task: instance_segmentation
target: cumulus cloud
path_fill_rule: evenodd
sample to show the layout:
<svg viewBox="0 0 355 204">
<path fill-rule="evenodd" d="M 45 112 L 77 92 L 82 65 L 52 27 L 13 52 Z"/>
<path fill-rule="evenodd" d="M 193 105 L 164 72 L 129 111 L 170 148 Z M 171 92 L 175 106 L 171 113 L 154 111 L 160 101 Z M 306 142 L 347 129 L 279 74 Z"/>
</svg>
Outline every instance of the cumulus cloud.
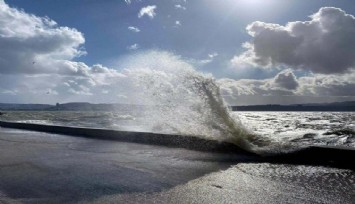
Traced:
<svg viewBox="0 0 355 204">
<path fill-rule="evenodd" d="M 282 71 L 275 76 L 272 82 L 272 84 L 276 87 L 282 88 L 288 90 L 295 90 L 299 85 L 295 75 L 294 74 L 291 70 L 287 69 L 287 70 Z"/>
<path fill-rule="evenodd" d="M 156 16 L 155 8 L 156 10 L 157 6 L 155 5 L 150 5 L 142 8 L 141 9 L 138 14 L 139 19 L 140 18 L 146 15 L 147 16 L 152 19 Z"/>
<path fill-rule="evenodd" d="M 58 26 L 56 22 L 46 17 L 40 17 L 26 13 L 24 11 L 9 7 L 4 1 L 0 0 L 0 98 L 4 100 L 8 98 L 15 100 L 23 99 L 32 100 L 44 99 L 44 96 L 51 95 L 54 100 L 59 98 L 64 99 L 76 95 L 78 98 L 72 98 L 78 100 L 81 95 L 89 96 L 99 92 L 101 88 L 113 83 L 126 77 L 121 73 L 116 70 L 108 68 L 98 64 L 91 67 L 82 62 L 73 61 L 75 58 L 86 53 L 82 47 L 85 41 L 83 34 L 76 29 L 72 28 Z"/>
<path fill-rule="evenodd" d="M 315 73 L 329 74 L 336 73 L 343 73 L 347 72 L 355 67 L 355 17 L 338 8 L 328 7 L 324 7 L 311 16 L 309 21 L 298 21 L 290 22 L 285 25 L 274 24 L 257 21 L 248 25 L 246 29 L 248 33 L 252 38 L 251 42 L 244 43 L 243 46 L 247 51 L 234 57 L 231 61 L 234 66 L 243 66 L 250 65 L 258 67 L 266 67 L 286 65 L 295 69 L 309 70 Z"/>
<path fill-rule="evenodd" d="M 136 33 L 140 32 L 140 29 L 138 27 L 130 26 L 129 25 L 128 30 L 129 30 L 133 32 L 137 32 Z"/>
<path fill-rule="evenodd" d="M 273 77 L 275 78 L 261 80 L 247 79 L 236 80 L 230 79 L 221 79 L 217 80 L 217 82 L 221 88 L 222 94 L 226 97 L 231 98 L 235 98 L 239 96 L 251 96 L 249 95 L 256 96 L 283 96 L 294 95 L 293 90 L 286 88 L 284 84 L 280 85 L 280 84 L 276 82 L 278 76 Z M 279 75 L 283 75 L 281 72 Z"/>
<path fill-rule="evenodd" d="M 298 79 L 300 86 L 295 92 L 298 95 L 303 95 L 307 96 L 311 95 L 322 96 L 355 96 L 355 69 L 349 73 L 341 75 L 328 75 L 320 74 L 312 76 L 305 76 Z"/>
<path fill-rule="evenodd" d="M 85 41 L 83 34 L 75 29 L 66 27 L 59 27 L 56 22 L 48 18 L 43 18 L 28 14 L 22 11 L 10 7 L 2 1 L 0 1 L 0 74 L 8 74 L 25 73 L 29 74 L 38 73 L 56 73 L 61 72 L 66 73 L 70 73 L 74 71 L 83 72 L 81 64 L 70 63 L 67 61 L 86 53 L 81 46 Z M 57 66 L 47 66 L 53 63 Z"/>
<path fill-rule="evenodd" d="M 281 70 L 274 78 L 258 80 L 254 79 L 247 79 L 235 80 L 226 78 L 217 80 L 217 82 L 221 88 L 221 92 L 228 101 L 233 104 L 241 98 L 246 97 L 250 100 L 253 100 L 261 102 L 266 99 L 272 103 L 279 103 L 291 99 L 288 103 L 297 103 L 296 101 L 299 100 L 298 103 L 310 102 L 321 102 L 314 99 L 317 98 L 322 98 L 322 100 L 328 99 L 332 100 L 336 99 L 337 100 L 355 99 L 355 92 L 353 91 L 355 88 L 355 72 L 354 70 L 349 73 L 337 75 L 315 74 L 310 76 L 296 77 L 291 69 Z"/>
</svg>

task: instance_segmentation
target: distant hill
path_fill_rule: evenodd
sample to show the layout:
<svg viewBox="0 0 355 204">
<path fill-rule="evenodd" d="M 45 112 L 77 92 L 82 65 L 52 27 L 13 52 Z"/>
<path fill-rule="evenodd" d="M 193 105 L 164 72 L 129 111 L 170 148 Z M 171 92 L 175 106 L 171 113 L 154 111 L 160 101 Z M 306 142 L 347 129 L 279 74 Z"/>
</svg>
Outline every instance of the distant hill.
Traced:
<svg viewBox="0 0 355 204">
<path fill-rule="evenodd" d="M 262 105 L 238 106 L 232 106 L 232 110 L 235 111 L 337 111 L 341 112 L 346 111 L 355 111 L 355 101 L 345 101 L 345 102 L 323 103 L 315 103 L 303 104 L 281 105 L 276 104 Z"/>
<path fill-rule="evenodd" d="M 124 110 L 128 110 L 133 108 L 137 109 L 143 106 L 136 105 L 120 104 L 93 104 L 85 102 L 73 102 L 71 103 L 67 103 L 61 104 L 57 103 L 56 105 L 40 104 L 14 104 L 0 103 L 0 111 L 34 111 L 103 111 Z"/>
<path fill-rule="evenodd" d="M 0 110 L 44 110 L 53 107 L 53 105 L 43 104 L 16 104 L 4 103 L 0 103 Z"/>
<path fill-rule="evenodd" d="M 83 102 L 73 102 L 71 103 L 58 104 L 55 106 L 51 107 L 45 110 L 52 111 L 104 111 L 121 110 L 125 110 L 129 109 L 143 107 L 138 105 L 122 104 L 94 104 Z"/>
<path fill-rule="evenodd" d="M 311 106 L 342 106 L 346 107 L 351 106 L 355 106 L 355 101 L 343 101 L 345 102 L 341 102 L 325 103 L 317 103 L 301 104 L 297 104 L 295 105 Z"/>
</svg>

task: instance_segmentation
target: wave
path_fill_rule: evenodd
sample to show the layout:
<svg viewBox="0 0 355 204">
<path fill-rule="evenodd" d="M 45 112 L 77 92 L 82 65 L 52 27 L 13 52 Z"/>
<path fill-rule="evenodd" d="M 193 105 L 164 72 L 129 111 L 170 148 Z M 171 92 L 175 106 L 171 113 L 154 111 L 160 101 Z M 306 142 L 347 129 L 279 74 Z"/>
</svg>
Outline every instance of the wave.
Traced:
<svg viewBox="0 0 355 204">
<path fill-rule="evenodd" d="M 214 140 L 230 142 L 248 151 L 259 151 L 270 144 L 270 140 L 259 136 L 253 133 L 245 127 L 239 119 L 231 116 L 230 111 L 220 93 L 220 89 L 214 78 L 210 75 L 199 72 L 189 64 L 177 57 L 167 53 L 165 58 L 153 52 L 147 55 L 140 56 L 124 71 L 132 88 L 132 93 L 139 102 L 150 105 L 150 109 L 146 111 L 144 122 L 148 131 L 186 135 L 191 135 Z"/>
</svg>

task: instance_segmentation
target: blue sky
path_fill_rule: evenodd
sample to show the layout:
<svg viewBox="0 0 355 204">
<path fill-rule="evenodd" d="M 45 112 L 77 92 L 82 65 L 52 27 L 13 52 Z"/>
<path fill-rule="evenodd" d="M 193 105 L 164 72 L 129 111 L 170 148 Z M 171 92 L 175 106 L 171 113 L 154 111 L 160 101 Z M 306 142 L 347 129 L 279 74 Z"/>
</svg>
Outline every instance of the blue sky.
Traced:
<svg viewBox="0 0 355 204">
<path fill-rule="evenodd" d="M 242 56 L 248 50 L 242 46 L 247 42 L 252 42 L 255 36 L 251 36 L 246 27 L 256 21 L 264 22 L 263 28 L 267 28 L 266 24 L 271 23 L 283 26 L 290 22 L 300 21 L 305 22 L 310 20 L 309 16 L 316 13 L 323 7 L 332 7 L 337 8 L 349 15 L 355 15 L 355 4 L 350 0 L 315 0 L 311 1 L 301 0 L 290 0 L 286 1 L 278 0 L 226 0 L 222 1 L 208 0 L 197 1 L 193 0 L 143 0 L 127 2 L 122 0 L 107 0 L 103 1 L 93 0 L 44 0 L 40 1 L 4 0 L 7 7 L 22 11 L 27 15 L 33 15 L 41 18 L 46 17 L 56 22 L 58 27 L 68 27 L 81 33 L 85 41 L 71 46 L 78 50 L 85 51 L 87 54 L 75 54 L 62 59 L 85 63 L 89 68 L 97 64 L 120 72 L 124 67 L 121 62 L 129 56 L 154 50 L 166 52 L 179 57 L 193 66 L 199 71 L 212 74 L 216 79 L 245 80 L 276 80 L 277 74 L 285 74 L 287 69 L 292 71 L 287 76 L 291 77 L 295 76 L 297 80 L 306 77 L 325 77 L 329 82 L 329 77 L 352 72 L 354 65 L 350 61 L 340 73 L 329 71 L 332 67 L 323 70 L 310 66 L 323 64 L 316 62 L 292 62 L 274 59 L 271 65 L 259 63 L 240 64 L 240 60 L 233 60 L 238 56 Z M 150 5 L 154 14 L 145 14 L 139 18 L 139 12 Z M 325 98 L 326 93 L 332 97 L 329 101 L 343 100 L 336 95 L 325 92 L 318 96 Z M 25 100 L 12 95 L 2 100 L 18 102 Z M 2 86 L 2 93 L 10 93 L 11 87 Z M 354 99 L 354 95 L 340 95 L 345 99 Z M 352 53 L 354 49 L 350 42 L 349 57 L 354 57 Z M 301 103 L 306 94 L 297 92 Z M 260 95 L 271 95 L 268 93 L 260 93 Z M 349 79 L 342 79 L 345 84 Z M 260 92 L 254 90 L 255 96 Z M 242 95 L 240 90 L 236 95 Z M 296 93 L 294 88 L 292 95 Z"/>
<path fill-rule="evenodd" d="M 199 60 L 207 59 L 209 54 L 218 53 L 218 57 L 215 62 L 206 65 L 202 68 L 218 77 L 232 76 L 234 78 L 262 78 L 266 76 L 252 76 L 258 73 L 231 73 L 227 70 L 224 70 L 229 59 L 242 50 L 241 44 L 250 39 L 244 28 L 253 21 L 260 21 L 284 24 L 290 21 L 307 20 L 308 16 L 325 6 L 332 6 L 341 8 L 349 13 L 355 14 L 355 5 L 352 1 L 332 0 L 317 0 L 313 1 L 291 0 L 287 1 L 277 0 L 253 0 L 249 4 L 247 0 L 240 1 L 236 0 L 217 1 L 213 0 L 189 1 L 180 1 L 176 0 L 166 1 L 149 0 L 133 1 L 129 4 L 122 0 L 107 0 L 103 1 L 91 0 L 73 0 L 69 1 L 57 0 L 34 1 L 12 0 L 5 0 L 9 5 L 15 7 L 23 9 L 27 12 L 40 16 L 47 16 L 55 21 L 60 25 L 75 28 L 85 35 L 85 49 L 88 54 L 77 59 L 91 65 L 99 63 L 108 66 L 114 66 L 120 56 L 131 53 L 126 47 L 137 43 L 141 49 L 160 49 L 170 51 L 187 58 L 191 58 Z M 148 5 L 156 5 L 156 16 L 152 19 L 146 17 L 140 18 L 136 17 L 141 8 Z M 138 34 L 126 29 L 130 26 L 137 27 L 141 30 Z M 181 26 L 176 27 L 175 21 L 181 22 Z M 179 9 L 174 6 L 179 5 L 187 9 Z"/>
</svg>

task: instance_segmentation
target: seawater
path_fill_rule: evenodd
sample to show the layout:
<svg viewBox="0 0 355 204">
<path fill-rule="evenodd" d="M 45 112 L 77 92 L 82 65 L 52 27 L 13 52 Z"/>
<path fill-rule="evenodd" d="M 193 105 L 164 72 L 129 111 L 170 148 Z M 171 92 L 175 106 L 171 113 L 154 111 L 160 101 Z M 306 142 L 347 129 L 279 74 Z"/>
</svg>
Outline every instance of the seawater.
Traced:
<svg viewBox="0 0 355 204">
<path fill-rule="evenodd" d="M 302 148 L 312 145 L 321 145 L 355 147 L 355 113 L 351 112 L 237 112 L 230 112 L 231 117 L 239 120 L 246 130 L 251 132 L 258 137 L 262 138 L 263 141 L 269 141 L 269 143 L 264 145 L 264 151 L 284 151 Z M 137 112 L 130 110 L 118 112 L 88 111 L 16 111 L 6 112 L 6 115 L 0 116 L 1 120 L 41 124 L 94 128 L 100 128 L 130 131 L 142 131 L 172 134 L 181 134 L 177 129 L 166 127 L 165 129 L 163 124 L 159 126 L 151 126 L 152 121 L 147 121 L 148 114 L 151 110 Z"/>
<path fill-rule="evenodd" d="M 239 117 L 247 129 L 262 137 L 268 138 L 272 141 L 272 145 L 276 145 L 286 147 L 286 146 L 297 149 L 306 147 L 312 145 L 325 145 L 332 146 L 355 147 L 355 112 L 235 112 L 231 114 L 237 117 Z"/>
</svg>

